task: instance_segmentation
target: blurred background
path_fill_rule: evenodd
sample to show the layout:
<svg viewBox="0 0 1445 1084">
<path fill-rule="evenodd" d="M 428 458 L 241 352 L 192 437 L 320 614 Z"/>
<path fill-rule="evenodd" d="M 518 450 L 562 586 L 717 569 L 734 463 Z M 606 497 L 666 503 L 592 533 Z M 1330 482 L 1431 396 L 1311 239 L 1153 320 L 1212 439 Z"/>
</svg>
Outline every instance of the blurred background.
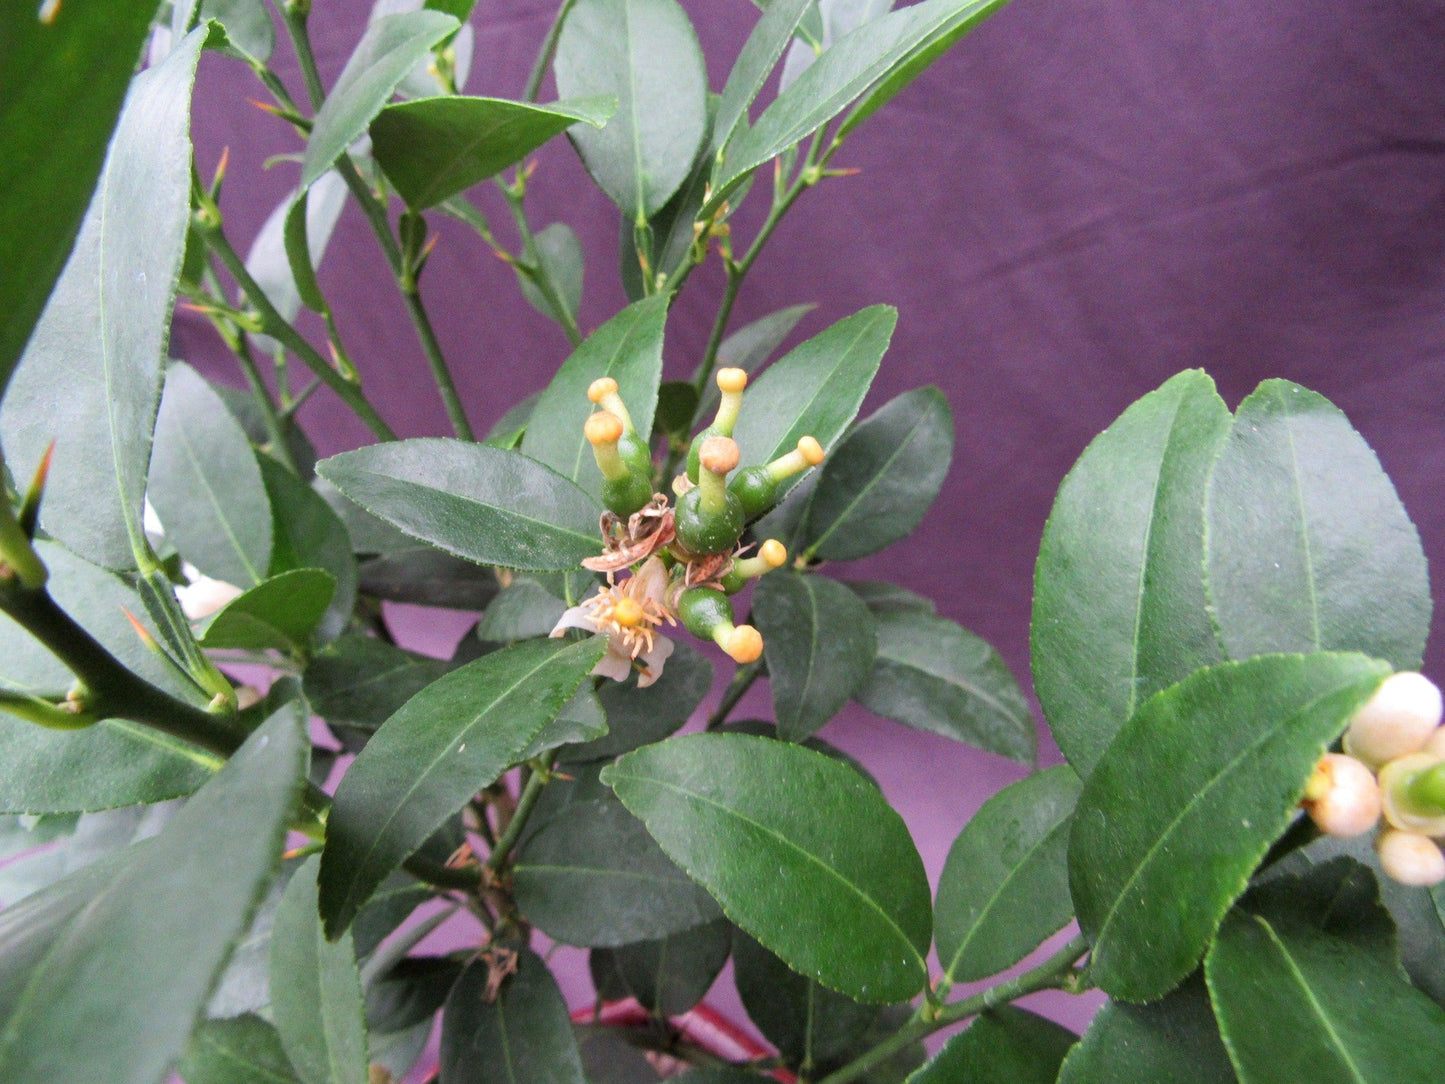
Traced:
<svg viewBox="0 0 1445 1084">
<path fill-rule="evenodd" d="M 1375 449 L 1419 528 L 1433 568 L 1445 568 L 1445 12 L 1438 0 L 1282 4 L 1259 0 L 1012 0 L 853 135 L 833 164 L 861 171 L 809 191 L 784 221 L 743 288 L 731 327 L 801 302 L 815 305 L 786 342 L 790 346 L 873 302 L 898 306 L 899 326 L 863 414 L 908 388 L 934 383 L 948 396 L 958 430 L 952 469 L 939 500 L 914 536 L 880 555 L 835 569 L 844 578 L 887 578 L 936 599 L 939 611 L 991 641 L 1030 694 L 1027 650 L 1033 564 L 1055 488 L 1087 443 L 1134 400 L 1185 367 L 1207 369 L 1232 408 L 1263 378 L 1288 377 L 1333 399 Z M 515 401 L 543 386 L 570 351 L 560 329 L 521 301 L 514 274 L 462 225 L 433 215 L 439 239 L 421 285 L 474 426 L 482 433 Z M 369 396 L 405 437 L 451 432 L 404 310 L 361 214 L 347 207 L 319 274 Z M 1019 766 L 851 709 L 821 734 L 864 760 L 907 818 L 934 881 L 953 838 L 985 797 L 1024 772 Z M 242 252 L 299 176 L 295 161 L 266 161 L 301 149 L 290 129 L 248 102 L 263 95 L 243 65 L 209 53 L 203 60 L 195 110 L 198 169 L 208 178 L 227 147 L 226 229 Z M 534 228 L 565 221 L 580 235 L 587 260 L 581 314 L 588 332 L 627 303 L 618 280 L 618 217 L 562 140 L 540 153 L 526 201 Z M 557 0 L 481 0 L 472 17 L 476 51 L 465 93 L 518 97 Z M 703 351 L 723 282 L 715 257 L 695 274 L 668 319 L 666 378 L 688 377 Z M 712 89 L 718 90 L 759 12 L 750 0 L 682 0 L 703 42 Z M 316 1 L 311 23 L 324 80 L 334 81 L 365 24 L 369 4 Z M 180 312 L 170 349 L 224 383 L 241 383 L 233 363 L 202 317 Z M 366 443 L 367 433 L 323 390 L 301 416 L 323 455 Z M 446 655 L 468 624 L 465 615 L 397 613 L 409 645 Z M 505 244 L 515 241 L 502 198 L 486 183 L 469 193 Z M 1057 996 L 1026 1002 L 1080 1028 L 1093 1005 Z M 1438 612 L 1425 666 L 1438 682 L 1445 674 Z M 737 717 L 768 715 L 766 683 L 758 684 Z M 293 59 L 282 41 L 273 64 L 301 98 Z M 733 228 L 750 239 L 762 210 L 744 204 Z M 1041 728 L 1041 764 L 1060 760 Z M 584 967 L 571 999 L 586 1002 Z"/>
</svg>

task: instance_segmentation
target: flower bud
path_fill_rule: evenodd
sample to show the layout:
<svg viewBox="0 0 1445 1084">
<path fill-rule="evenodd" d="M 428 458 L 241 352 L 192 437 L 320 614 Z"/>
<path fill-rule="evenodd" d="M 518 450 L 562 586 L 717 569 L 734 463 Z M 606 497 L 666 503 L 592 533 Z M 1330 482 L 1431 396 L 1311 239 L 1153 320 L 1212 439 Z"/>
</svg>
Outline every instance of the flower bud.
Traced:
<svg viewBox="0 0 1445 1084">
<path fill-rule="evenodd" d="M 1349 756 L 1330 753 L 1322 757 L 1307 785 L 1301 805 L 1323 833 L 1339 837 L 1352 837 L 1365 833 L 1375 826 L 1381 814 L 1381 793 L 1373 772 L 1361 762 Z"/>
<path fill-rule="evenodd" d="M 1432 886 L 1445 881 L 1445 859 L 1436 843 L 1425 835 L 1410 831 L 1386 830 L 1380 834 L 1376 842 L 1377 852 L 1383 871 L 1394 880 L 1403 884 L 1418 886 Z"/>
<path fill-rule="evenodd" d="M 1423 748 L 1442 720 L 1442 693 L 1429 679 L 1416 672 L 1400 672 L 1387 677 L 1373 695 L 1352 717 L 1344 739 L 1344 750 L 1378 770 L 1382 765 Z"/>
<path fill-rule="evenodd" d="M 753 519 L 770 509 L 776 502 L 779 485 L 784 480 L 821 463 L 824 457 L 823 448 L 813 436 L 803 436 L 794 450 L 765 465 L 749 467 L 739 472 L 730 482 L 729 489 L 739 498 L 748 519 Z"/>
<path fill-rule="evenodd" d="M 1421 751 L 1431 755 L 1441 760 L 1445 760 L 1445 726 L 1436 728 Z"/>
<path fill-rule="evenodd" d="M 584 425 L 584 434 L 591 445 L 598 467 L 602 474 L 601 496 L 605 506 L 624 519 L 643 508 L 652 498 L 651 475 L 636 470 L 624 458 L 619 450 L 619 443 L 624 434 L 623 422 L 606 410 L 591 414 Z"/>
<path fill-rule="evenodd" d="M 1381 769 L 1379 775 L 1383 812 L 1387 821 L 1396 828 L 1432 836 L 1445 835 L 1445 763 L 1428 753 L 1420 752 L 1395 759 Z"/>
</svg>

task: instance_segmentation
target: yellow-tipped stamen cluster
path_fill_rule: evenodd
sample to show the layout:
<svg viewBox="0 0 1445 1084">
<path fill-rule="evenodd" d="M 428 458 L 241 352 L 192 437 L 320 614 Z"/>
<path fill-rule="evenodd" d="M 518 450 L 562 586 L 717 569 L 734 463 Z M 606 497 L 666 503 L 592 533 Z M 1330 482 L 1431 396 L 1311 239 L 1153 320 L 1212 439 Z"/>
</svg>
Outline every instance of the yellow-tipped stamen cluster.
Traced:
<svg viewBox="0 0 1445 1084">
<path fill-rule="evenodd" d="M 1393 879 L 1410 885 L 1432 885 L 1445 881 L 1445 857 L 1439 846 L 1445 839 L 1445 727 L 1441 726 L 1442 708 L 1440 691 L 1426 678 L 1416 673 L 1400 673 L 1388 677 L 1352 718 L 1344 740 L 1345 754 L 1326 754 L 1309 781 L 1301 804 L 1324 833 L 1343 837 L 1362 834 L 1384 821 L 1375 842 L 1382 869 Z"/>
<path fill-rule="evenodd" d="M 653 649 L 657 632 L 664 623 L 676 624 L 675 617 L 651 598 L 637 599 L 632 592 L 635 580 L 630 578 L 619 585 L 610 584 L 599 590 L 598 594 L 583 604 L 600 632 L 621 642 L 625 650 L 633 659 Z"/>
</svg>

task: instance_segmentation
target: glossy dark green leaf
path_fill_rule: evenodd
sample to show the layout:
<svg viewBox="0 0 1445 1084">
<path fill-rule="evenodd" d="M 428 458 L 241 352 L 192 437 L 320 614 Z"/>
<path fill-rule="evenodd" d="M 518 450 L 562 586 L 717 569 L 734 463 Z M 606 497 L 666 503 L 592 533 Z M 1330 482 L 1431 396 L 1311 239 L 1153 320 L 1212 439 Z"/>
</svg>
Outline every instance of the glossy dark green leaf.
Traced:
<svg viewBox="0 0 1445 1084">
<path fill-rule="evenodd" d="M 935 500 L 951 462 L 954 434 L 951 410 L 939 389 L 927 387 L 901 394 L 846 434 L 822 467 L 809 502 L 803 540 L 810 555 L 829 560 L 850 560 L 873 553 L 909 535 Z"/>
<path fill-rule="evenodd" d="M 857 1000 L 883 1002 L 911 998 L 925 983 L 924 956 L 931 939 L 931 909 L 926 876 L 905 824 L 873 785 L 841 762 L 801 746 L 735 734 L 694 734 L 634 750 L 604 771 L 602 778 L 645 825 L 666 853 L 717 899 L 727 916 L 799 972 Z M 799 908 L 806 908 L 812 920 L 800 925 Z"/>
<path fill-rule="evenodd" d="M 946 619 L 913 608 L 894 608 L 873 610 L 877 649 L 873 669 L 854 695 L 856 700 L 872 711 L 915 728 L 958 740 L 1027 764 L 1034 761 L 1037 739 L 1034 720 L 1017 682 L 995 649 L 981 638 Z"/>
<path fill-rule="evenodd" d="M 570 226 L 558 221 L 535 233 L 534 242 L 539 263 L 560 294 L 560 300 L 569 315 L 576 321 L 580 307 L 583 288 L 585 260 L 580 240 Z M 540 313 L 555 321 L 557 316 L 541 289 L 526 275 L 517 271 L 518 284 L 525 299 Z M 530 415 L 532 404 L 527 402 L 524 416 L 514 425 L 504 425 L 501 419 L 493 429 L 511 432 L 525 428 L 525 421 Z M 513 416 L 511 410 L 504 418 Z"/>
<path fill-rule="evenodd" d="M 33 844 L 38 849 L 9 858 L 0 868 L 0 906 L 8 906 L 88 865 L 158 833 L 178 808 L 175 802 L 136 806 L 84 814 L 71 821 L 69 829 L 58 838 L 45 840 L 43 829 Z M 42 821 L 70 821 L 68 817 L 47 817 Z"/>
<path fill-rule="evenodd" d="M 293 858 L 283 860 L 265 895 L 252 915 L 248 929 L 237 939 L 225 968 L 208 1001 L 205 1012 L 208 1018 L 227 1018 L 249 1013 L 264 1013 L 271 1002 L 269 972 L 270 941 L 276 915 L 288 884 L 301 862 Z"/>
<path fill-rule="evenodd" d="M 734 431 L 745 464 L 766 463 L 794 449 L 801 436 L 813 435 L 825 449 L 831 448 L 855 416 L 887 348 L 897 319 L 896 310 L 879 304 L 844 319 L 795 348 L 769 368 L 748 390 Z"/>
<path fill-rule="evenodd" d="M 951 1038 L 928 1064 L 908 1077 L 906 1084 L 951 1084 L 958 1081 L 968 1081 L 972 1084 L 1054 1084 L 1065 1056 L 1078 1038 L 1073 1032 L 1046 1018 L 1013 1006 L 1003 1006 L 982 1014 L 963 1032 Z"/>
<path fill-rule="evenodd" d="M 740 368 L 751 374 L 768 360 L 802 318 L 817 306 L 810 304 L 801 304 L 779 310 L 743 326 L 723 340 L 718 352 L 717 366 Z M 703 388 L 696 413 L 699 420 L 710 420 L 719 403 L 719 393 L 714 381 L 708 380 Z"/>
<path fill-rule="evenodd" d="M 608 734 L 602 738 L 562 750 L 562 759 L 568 763 L 611 758 L 651 742 L 662 740 L 683 726 L 711 689 L 714 670 L 711 662 L 684 641 L 678 640 L 658 680 L 644 689 L 637 688 L 635 676 L 622 683 L 606 682 L 599 691 L 598 698 L 606 715 Z"/>
<path fill-rule="evenodd" d="M 443 1078 L 453 1084 L 586 1084 L 565 1001 L 544 961 L 526 948 L 521 949 L 516 973 L 505 979 L 495 1000 L 487 1000 L 488 963 L 480 959 L 470 964 L 453 987 L 443 1012 L 440 1059 Z"/>
<path fill-rule="evenodd" d="M 499 587 L 495 569 L 456 556 L 434 547 L 412 543 L 407 539 L 410 545 L 364 562 L 359 567 L 359 592 L 377 599 L 471 611 L 485 609 L 498 593 Z"/>
<path fill-rule="evenodd" d="M 566 608 L 566 603 L 552 594 L 533 578 L 517 577 L 492 600 L 478 625 L 477 636 L 486 641 L 502 643 L 548 635 L 556 625 Z"/>
<path fill-rule="evenodd" d="M 364 447 L 323 461 L 317 471 L 356 503 L 408 533 L 458 556 L 475 562 L 533 571 L 570 570 L 602 550 L 597 524 L 601 509 L 587 493 L 553 470 L 520 453 L 444 438 L 421 438 Z"/>
<path fill-rule="evenodd" d="M 869 673 L 874 661 L 876 646 L 872 617 L 864 603 L 844 585 L 823 576 L 779 571 L 760 580 L 753 596 L 754 618 L 762 634 L 774 709 L 780 734 L 789 741 L 800 741 L 816 732 L 838 712 Z"/>
<path fill-rule="evenodd" d="M 589 684 L 584 682 L 573 697 L 554 718 L 538 734 L 523 752 L 521 759 L 530 759 L 558 747 L 588 742 L 605 736 L 608 730 L 607 719 L 597 696 Z"/>
<path fill-rule="evenodd" d="M 879 1005 L 861 1003 L 823 987 L 796 972 L 743 931 L 736 930 L 733 939 L 734 978 L 740 998 L 752 1022 L 779 1051 L 786 1064 L 796 1069 L 809 1057 L 815 1064 L 834 1058 L 847 1050 L 878 1016 Z"/>
<path fill-rule="evenodd" d="M 875 615 L 901 610 L 934 615 L 936 607 L 933 601 L 900 586 L 882 581 L 842 581 L 861 598 Z"/>
<path fill-rule="evenodd" d="M 1321 755 L 1389 671 L 1387 664 L 1349 654 L 1320 653 L 1307 656 L 1268 656 L 1206 668 L 1148 700 L 1122 728 L 1086 782 L 1075 813 L 1069 849 L 1070 885 L 1080 925 L 1093 946 L 1089 974 L 1104 990 L 1120 1000 L 1147 1001 L 1167 993 L 1196 966 L 1233 900 L 1241 893 L 1252 870 L 1292 820 L 1305 783 Z"/>
<path fill-rule="evenodd" d="M 630 994 L 655 1015 L 670 1017 L 686 1012 L 699 1002 L 713 984 L 729 956 L 732 944 L 732 926 L 720 918 L 664 938 L 620 946 L 610 951 L 612 962 Z"/>
<path fill-rule="evenodd" d="M 1080 774 L 1086 777 L 1116 731 L 1147 697 L 1204 665 L 1222 660 L 1205 606 L 1202 566 L 1204 491 L 1211 463 L 1230 426 L 1228 412 L 1208 376 L 1196 370 L 1179 374 L 1132 406 L 1088 446 L 1062 483 L 1045 530 L 1036 567 L 1031 652 L 1035 689 L 1060 749 Z"/>
<path fill-rule="evenodd" d="M 788 49 L 778 81 L 779 93 L 787 89 L 822 53 L 853 30 L 888 13 L 894 6 L 893 0 L 817 0 L 799 23 L 796 39 Z"/>
<path fill-rule="evenodd" d="M 748 109 L 761 90 L 814 0 L 777 0 L 768 4 L 744 45 L 727 78 L 714 122 L 711 146 L 714 151 L 722 151 L 739 127 L 746 124 Z"/>
<path fill-rule="evenodd" d="M 157 838 L 143 843 L 118 866 L 91 867 L 0 914 L 0 1010 L 6 1023 L 0 1037 L 0 1074 L 11 1083 L 102 1080 L 124 1084 L 155 1084 L 183 1050 L 196 1017 L 237 936 L 241 933 L 275 866 L 303 779 L 307 746 L 301 713 L 290 707 L 275 714 L 171 820 Z M 184 871 L 184 891 L 177 890 L 177 871 Z"/>
<path fill-rule="evenodd" d="M 348 634 L 312 657 L 303 677 L 305 694 L 314 711 L 328 722 L 370 730 L 375 729 L 415 694 L 441 676 L 448 668 L 444 662 L 409 652 L 371 637 Z"/>
<path fill-rule="evenodd" d="M 870 109 L 895 93 L 925 65 L 983 15 L 1002 4 L 1003 0 L 927 0 L 876 19 L 836 42 L 765 110 L 752 127 L 730 143 L 708 210 L 720 204 L 743 179 L 757 167 L 811 135 L 872 88 L 887 92 Z M 856 123 L 860 116 L 849 117 L 848 124 Z"/>
<path fill-rule="evenodd" d="M 394 104 L 382 109 L 370 125 L 373 155 L 401 197 L 415 212 L 429 208 L 515 164 L 546 142 L 579 122 L 601 129 L 616 108 L 615 98 L 604 96 L 556 102 L 545 106 L 485 97 L 442 96 Z"/>
<path fill-rule="evenodd" d="M 629 1040 L 634 1037 L 627 1030 L 602 1026 L 574 1025 L 574 1031 L 582 1064 L 588 1084 L 653 1084 L 664 1079 L 657 1067 L 649 1061 L 647 1053 Z"/>
<path fill-rule="evenodd" d="M 178 1068 L 185 1084 L 302 1084 L 292 1068 L 273 1025 L 257 1015 L 247 1014 L 232 1018 L 207 1020 L 194 1033 Z"/>
<path fill-rule="evenodd" d="M 443 677 L 412 698 L 376 732 L 337 787 L 321 864 L 320 897 L 329 935 L 338 937 L 380 882 L 474 794 L 497 779 L 568 700 L 604 650 L 605 640 L 597 636 L 576 644 L 537 640 L 494 652 Z"/>
<path fill-rule="evenodd" d="M 204 648 L 258 651 L 270 649 L 293 654 L 304 653 L 312 633 L 325 615 L 335 591 L 336 579 L 325 570 L 304 568 L 281 573 L 249 589 L 226 605 L 211 618 L 200 635 L 200 643 Z"/>
<path fill-rule="evenodd" d="M 1307 1080 L 1325 1082 L 1432 1080 L 1445 1053 L 1445 1010 L 1409 984 L 1397 961 L 1393 926 L 1376 893 L 1372 874 L 1348 859 L 1318 867 L 1300 878 L 1271 883 L 1269 891 L 1250 895 L 1225 920 L 1205 962 L 1205 972 L 1220 1029 L 1240 1080 L 1253 1084 Z"/>
<path fill-rule="evenodd" d="M 411 69 L 429 53 L 430 49 L 456 30 L 459 22 L 450 15 L 424 10 L 385 16 L 371 23 L 356 47 L 314 121 L 302 168 L 302 187 L 313 185 L 367 128 Z"/>
<path fill-rule="evenodd" d="M 273 1014 L 283 1047 L 303 1084 L 363 1084 L 367 1077 L 367 1044 L 361 989 L 350 932 L 333 941 L 326 940 L 317 907 L 318 857 L 308 859 L 291 879 L 276 914 L 270 949 L 270 984 Z"/>
<path fill-rule="evenodd" d="M 1224 650 L 1232 659 L 1276 651 L 1353 650 L 1386 659 L 1403 671 L 1419 668 L 1432 613 L 1428 574 L 1418 533 L 1373 452 L 1338 409 L 1321 396 L 1286 380 L 1266 381 L 1241 404 L 1209 483 L 1206 556 L 1210 606 Z"/>
<path fill-rule="evenodd" d="M 1073 914 L 1068 888 L 1067 851 L 1071 816 L 1082 784 L 1066 765 L 1036 773 L 1004 788 L 984 803 L 953 843 L 939 881 L 935 912 L 935 929 L 940 961 L 946 977 L 955 982 L 978 980 L 1011 967 L 1067 923 Z"/>
<path fill-rule="evenodd" d="M 340 635 L 349 622 L 355 605 L 359 575 L 347 529 L 322 496 L 274 460 L 262 455 L 258 460 L 269 500 L 273 522 L 273 544 L 269 576 L 304 568 L 323 569 L 337 581 L 331 602 L 316 630 L 317 640 L 330 642 Z"/>
<path fill-rule="evenodd" d="M 523 452 L 594 494 L 600 490 L 601 476 L 583 431 L 585 421 L 595 408 L 586 395 L 591 382 L 602 377 L 613 377 L 639 437 L 645 440 L 650 433 L 662 368 L 663 333 L 669 297 L 661 295 L 632 304 L 588 337 L 559 369 L 533 409 L 522 443 Z"/>
<path fill-rule="evenodd" d="M 306 190 L 302 190 L 286 214 L 283 229 L 283 243 L 293 281 L 301 301 L 311 311 L 321 313 L 328 311 L 316 277 L 315 269 L 310 256 L 308 212 L 308 194 Z"/>
<path fill-rule="evenodd" d="M 685 179 L 706 130 L 707 75 L 701 50 L 685 12 L 674 0 L 580 0 L 568 14 L 555 48 L 554 71 L 559 93 L 566 98 L 606 95 L 617 99 L 617 111 L 601 131 L 582 128 L 570 134 L 590 174 L 628 219 L 641 226 L 659 210 Z"/>
<path fill-rule="evenodd" d="M 1218 1029 L 1202 974 L 1197 972 L 1164 998 L 1141 1005 L 1110 1001 L 1099 1010 L 1079 1044 L 1069 1054 L 1058 1077 L 1059 1084 L 1235 1084 L 1236 1079 Z"/>
<path fill-rule="evenodd" d="M 0 71 L 0 131 L 5 132 L 0 167 L 0 262 L 7 272 L 0 279 L 0 391 L 5 385 L 68 258 L 102 168 L 108 144 L 157 5 L 153 0 L 126 0 L 94 8 L 74 4 L 46 23 L 32 4 L 10 4 L 0 16 L 0 40 L 5 41 L 5 62 Z"/>
<path fill-rule="evenodd" d="M 184 558 L 206 575 L 245 588 L 264 580 L 271 563 L 273 540 L 271 509 L 260 467 L 243 429 L 208 383 L 189 366 L 176 361 L 168 367 L 164 393 L 156 423 L 147 494 L 171 542 Z"/>
<path fill-rule="evenodd" d="M 720 915 L 713 900 L 660 850 L 641 823 L 616 801 L 590 801 L 568 805 L 527 840 L 514 865 L 515 895 L 524 916 L 554 940 L 574 945 L 611 947 L 667 936 L 716 919 Z"/>
<path fill-rule="evenodd" d="M 189 97 L 205 30 L 198 31 L 175 49 L 164 63 L 137 76 L 115 131 L 106 165 L 69 260 L 15 372 L 0 412 L 6 463 L 17 478 L 28 479 L 53 440 L 55 448 L 41 520 L 46 531 L 85 558 L 112 569 L 135 568 L 135 554 L 143 545 L 142 504 L 175 287 L 185 246 L 190 184 Z M 49 145 L 22 169 L 63 193 L 75 191 L 70 180 L 53 181 L 48 163 L 60 148 Z M 124 47 L 128 14 L 116 13 L 117 44 L 129 65 L 135 54 Z M 29 256 L 7 266 L 6 282 L 31 263 Z M 88 152 L 80 145 L 78 162 L 64 165 L 84 173 Z M 48 136 L 70 138 L 68 116 Z M 57 23 L 73 17 L 89 22 L 89 13 L 58 12 Z M 9 90 L 12 61 L 7 54 L 5 83 Z M 107 74 L 113 62 L 104 60 L 95 71 Z M 31 224 L 18 231 L 29 243 Z M 101 89 L 115 76 L 101 73 Z M 15 150 L 7 146 L 3 159 L 11 161 Z M 102 112 L 108 90 L 99 90 Z"/>
</svg>

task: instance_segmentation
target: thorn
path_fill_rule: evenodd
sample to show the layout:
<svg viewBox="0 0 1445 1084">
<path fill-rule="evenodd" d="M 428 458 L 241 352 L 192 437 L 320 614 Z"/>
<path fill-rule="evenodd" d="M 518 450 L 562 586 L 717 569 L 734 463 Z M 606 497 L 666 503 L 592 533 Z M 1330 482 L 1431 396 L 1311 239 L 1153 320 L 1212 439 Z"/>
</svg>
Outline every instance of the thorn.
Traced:
<svg viewBox="0 0 1445 1084">
<path fill-rule="evenodd" d="M 127 608 L 121 607 L 123 612 L 141 641 L 147 648 L 158 652 L 162 651 L 160 645 L 142 623 Z"/>
<path fill-rule="evenodd" d="M 862 167 L 846 167 L 844 168 L 829 168 L 822 171 L 821 175 L 825 177 L 848 177 L 863 173 Z"/>
<path fill-rule="evenodd" d="M 529 180 L 536 171 L 540 161 L 534 158 L 524 166 L 521 176 L 523 180 Z"/>
<path fill-rule="evenodd" d="M 210 190 L 210 197 L 214 201 L 219 199 L 222 185 L 226 174 L 229 161 L 229 147 L 227 144 L 222 151 L 213 178 Z"/>
<path fill-rule="evenodd" d="M 44 490 L 46 486 L 56 444 L 54 437 L 42 455 L 29 487 L 22 501 L 18 517 L 19 524 L 26 537 L 33 540 Z"/>
<path fill-rule="evenodd" d="M 420 253 L 418 262 L 421 263 L 426 261 L 437 244 L 440 238 L 440 234 L 433 234 L 425 243 Z"/>
<path fill-rule="evenodd" d="M 284 119 L 288 119 L 288 113 L 279 106 L 253 98 L 249 98 L 248 102 L 255 107 L 267 113 Z"/>
</svg>

